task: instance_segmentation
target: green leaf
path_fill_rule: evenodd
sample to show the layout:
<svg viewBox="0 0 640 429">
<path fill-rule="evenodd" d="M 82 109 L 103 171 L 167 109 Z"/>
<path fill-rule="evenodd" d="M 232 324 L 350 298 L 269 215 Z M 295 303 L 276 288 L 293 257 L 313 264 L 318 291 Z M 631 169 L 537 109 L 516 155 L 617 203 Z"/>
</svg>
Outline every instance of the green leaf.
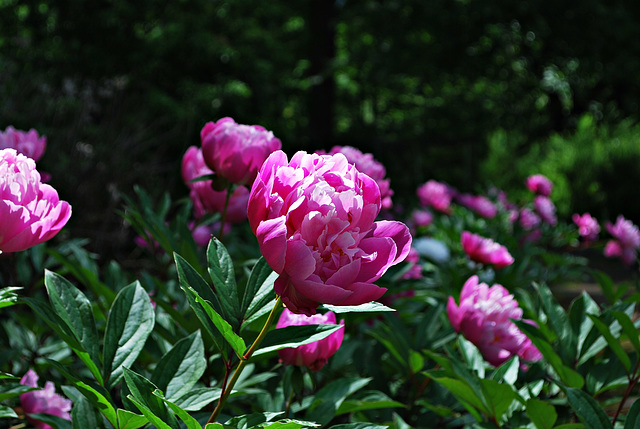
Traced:
<svg viewBox="0 0 640 429">
<path fill-rule="evenodd" d="M 131 393 L 128 397 L 153 424 L 157 423 L 147 414 L 149 413 L 158 418 L 173 428 L 179 428 L 179 424 L 173 413 L 168 410 L 164 402 L 163 397 L 154 393 L 158 390 L 156 386 L 144 377 L 127 368 L 124 368 L 124 376 L 127 386 Z"/>
<path fill-rule="evenodd" d="M 96 413 L 96 410 L 86 398 L 81 397 L 74 401 L 71 416 L 72 425 L 73 429 L 104 428 L 103 419 L 99 413 Z"/>
<path fill-rule="evenodd" d="M 81 344 L 83 348 L 88 354 L 90 359 L 82 359 L 96 379 L 101 384 L 103 384 L 103 378 L 98 367 L 99 363 L 99 349 L 98 338 L 91 303 L 83 293 L 63 277 L 46 269 L 44 282 L 52 306 L 57 315 L 64 321 L 74 334 Z"/>
<path fill-rule="evenodd" d="M 265 426 L 261 426 L 265 429 L 302 429 L 315 428 L 320 426 L 318 423 L 312 422 L 290 419 L 284 419 L 276 422 L 271 423 Z"/>
<path fill-rule="evenodd" d="M 625 420 L 624 429 L 640 429 L 640 401 L 636 400 L 630 408 Z"/>
<path fill-rule="evenodd" d="M 628 373 L 630 371 L 631 363 L 630 359 L 626 352 L 623 349 L 618 340 L 613 335 L 611 331 L 609 326 L 604 323 L 597 317 L 592 315 L 588 315 L 596 327 L 600 332 L 607 342 L 607 343 L 611 349 L 618 358 L 627 372 Z"/>
<path fill-rule="evenodd" d="M 163 398 L 161 398 L 164 402 L 184 423 L 188 429 L 201 429 L 200 423 L 194 418 L 185 410 L 171 402 Z"/>
<path fill-rule="evenodd" d="M 128 395 L 128 399 L 137 407 L 148 420 L 150 422 L 158 429 L 177 429 L 177 426 L 171 426 L 165 423 L 162 418 L 155 415 L 149 408 L 149 407 L 134 398 L 133 395 Z"/>
<path fill-rule="evenodd" d="M 182 396 L 172 401 L 177 406 L 187 411 L 198 411 L 200 410 L 210 403 L 220 398 L 221 393 L 222 393 L 220 388 L 211 388 L 208 387 L 204 388 L 193 389 L 186 393 Z"/>
<path fill-rule="evenodd" d="M 505 362 L 496 369 L 492 375 L 492 379 L 498 381 L 504 381 L 510 385 L 514 385 L 517 381 L 520 363 L 520 361 L 518 357 L 514 355 L 514 356 Z"/>
<path fill-rule="evenodd" d="M 262 413 L 257 413 L 247 414 L 231 418 L 223 425 L 238 428 L 251 428 L 259 426 L 262 426 L 263 423 L 269 422 L 283 414 L 283 412 L 264 412 Z"/>
<path fill-rule="evenodd" d="M 310 325 L 288 326 L 283 328 L 271 330 L 266 336 L 259 349 L 252 356 L 257 356 L 284 348 L 293 348 L 323 339 L 344 326 L 340 325 L 323 324 L 321 325 Z"/>
<path fill-rule="evenodd" d="M 78 395 L 74 388 L 81 394 L 96 408 L 101 412 L 114 427 L 117 427 L 117 416 L 115 408 L 109 398 L 108 392 L 101 386 L 94 386 L 79 380 L 72 375 L 60 364 L 54 361 L 48 361 L 62 373 L 69 382 L 71 382 L 73 387 L 66 386 L 62 386 L 63 392 L 70 398 L 75 399 Z"/>
<path fill-rule="evenodd" d="M 124 409 L 119 408 L 117 411 L 118 425 L 118 429 L 137 429 L 149 423 L 149 420 L 143 415 L 139 415 Z"/>
<path fill-rule="evenodd" d="M 187 337 L 180 340 L 159 361 L 150 378 L 151 382 L 164 392 L 168 400 L 172 400 L 181 396 L 189 392 L 203 374 L 206 368 L 206 362 L 204 348 L 200 331 L 196 331 Z"/>
<path fill-rule="evenodd" d="M 388 408 L 406 408 L 407 405 L 393 400 L 381 392 L 374 391 L 358 399 L 346 399 L 336 411 L 336 415 L 351 413 L 366 410 Z"/>
<path fill-rule="evenodd" d="M 557 413 L 554 406 L 547 402 L 531 398 L 526 401 L 526 415 L 538 429 L 552 429 L 557 419 Z"/>
<path fill-rule="evenodd" d="M 188 286 L 180 286 L 184 291 L 201 306 L 205 313 L 218 331 L 232 348 L 238 357 L 241 357 L 244 353 L 246 346 L 243 339 L 234 332 L 232 326 L 216 312 L 209 302 L 200 297 L 194 289 Z"/>
<path fill-rule="evenodd" d="M 623 331 L 627 336 L 637 354 L 640 353 L 640 342 L 638 329 L 635 326 L 631 319 L 626 313 L 619 311 L 612 311 L 611 313 L 621 326 Z"/>
<path fill-rule="evenodd" d="M 306 413 L 305 419 L 318 422 L 322 424 L 326 424 L 333 418 L 345 399 L 365 386 L 373 379 L 369 378 L 343 378 L 331 382 L 317 392 L 313 401 Z"/>
<path fill-rule="evenodd" d="M 374 301 L 356 306 L 340 306 L 325 304 L 322 305 L 322 307 L 335 313 L 362 312 L 395 312 L 396 310 Z"/>
<path fill-rule="evenodd" d="M 248 319 L 256 313 L 261 308 L 265 307 L 274 298 L 273 285 L 278 276 L 271 268 L 262 256 L 254 266 L 247 281 L 241 305 L 240 311 L 242 319 Z"/>
<path fill-rule="evenodd" d="M 0 418 L 17 418 L 18 416 L 13 409 L 7 406 L 3 405 L 0 404 Z"/>
<path fill-rule="evenodd" d="M 213 237 L 210 242 L 207 250 L 208 266 L 208 271 L 213 283 L 216 295 L 218 298 L 225 318 L 237 332 L 239 328 L 242 316 L 240 312 L 240 305 L 235 277 L 233 262 L 225 247 L 217 238 Z"/>
<path fill-rule="evenodd" d="M 577 338 L 572 329 L 567 316 L 564 310 L 555 300 L 551 292 L 545 284 L 533 284 L 540 295 L 544 311 L 547 316 L 547 322 L 558 337 L 560 345 L 568 360 L 573 361 L 577 354 Z"/>
<path fill-rule="evenodd" d="M 491 379 L 481 379 L 480 381 L 482 385 L 485 399 L 491 415 L 495 421 L 500 421 L 503 415 L 507 412 L 514 400 L 516 400 L 516 393 L 511 386 L 507 384 L 503 384 Z"/>
<path fill-rule="evenodd" d="M 17 383 L 8 383 L 0 385 L 0 401 L 16 397 L 20 395 L 29 391 L 37 390 L 39 389 Z"/>
<path fill-rule="evenodd" d="M 431 377 L 432 379 L 451 392 L 456 399 L 457 399 L 468 409 L 469 406 L 478 411 L 486 415 L 490 414 L 484 403 L 482 398 L 478 396 L 468 384 L 460 380 L 447 377 Z M 476 411 L 476 419 L 480 421 L 483 420 L 478 416 Z"/>
<path fill-rule="evenodd" d="M 72 429 L 72 422 L 70 421 L 54 415 L 48 414 L 36 413 L 31 414 L 26 414 L 31 418 L 47 424 L 55 429 Z"/>
<path fill-rule="evenodd" d="M 15 304 L 18 300 L 18 296 L 15 292 L 21 289 L 21 287 L 7 287 L 0 289 L 0 308 L 8 307 Z"/>
<path fill-rule="evenodd" d="M 137 281 L 125 287 L 119 292 L 114 301 L 109 314 L 104 339 L 104 378 L 110 389 L 114 387 L 123 376 L 123 368 L 128 367 L 133 363 L 143 348 L 148 337 L 153 329 L 155 319 L 154 310 L 147 293 Z"/>
<path fill-rule="evenodd" d="M 383 426 L 372 423 L 366 422 L 358 422 L 356 423 L 352 423 L 342 424 L 331 426 L 331 429 L 386 429 L 390 427 L 386 425 Z"/>
<path fill-rule="evenodd" d="M 577 338 L 577 344 L 578 356 L 582 355 L 587 337 L 593 326 L 593 322 L 585 315 L 588 314 L 600 315 L 600 310 L 597 303 L 584 291 L 581 295 L 572 302 L 569 312 L 569 320 L 573 330 Z"/>
<path fill-rule="evenodd" d="M 582 390 L 567 387 L 566 392 L 569 403 L 580 419 L 589 429 L 610 429 L 613 427 L 606 413 L 594 399 Z"/>
<path fill-rule="evenodd" d="M 70 347 L 75 351 L 79 351 L 83 353 L 90 359 L 88 354 L 81 345 L 79 340 L 71 329 L 57 313 L 53 311 L 51 307 L 44 302 L 34 299 L 26 297 L 21 297 L 20 301 L 25 302 L 33 311 L 39 315 L 52 330 Z"/>
</svg>

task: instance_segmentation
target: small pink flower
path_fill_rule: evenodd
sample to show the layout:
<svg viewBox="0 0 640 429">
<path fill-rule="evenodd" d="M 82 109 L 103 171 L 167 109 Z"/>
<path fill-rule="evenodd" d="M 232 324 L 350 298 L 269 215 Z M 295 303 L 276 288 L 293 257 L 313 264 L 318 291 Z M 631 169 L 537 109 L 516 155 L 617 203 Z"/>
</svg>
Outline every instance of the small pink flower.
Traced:
<svg viewBox="0 0 640 429">
<path fill-rule="evenodd" d="M 390 188 L 390 180 L 386 177 L 386 171 L 384 165 L 375 160 L 372 154 L 368 153 L 364 154 L 359 150 L 350 146 L 334 146 L 329 153 L 331 155 L 338 153 L 342 153 L 350 163 L 354 164 L 358 171 L 367 175 L 377 183 L 380 189 L 382 209 L 390 209 L 392 206 L 391 198 L 394 193 Z"/>
<path fill-rule="evenodd" d="M 482 217 L 487 218 L 494 218 L 497 214 L 497 208 L 493 202 L 486 197 L 482 196 L 475 196 L 468 194 L 461 194 L 456 197 L 459 203 L 465 207 L 477 213 Z"/>
<path fill-rule="evenodd" d="M 327 155 L 296 153 L 289 162 L 281 150 L 272 154 L 263 165 L 252 187 L 248 207 L 250 225 L 258 240 L 262 254 L 275 272 L 279 274 L 273 287 L 290 311 L 312 315 L 319 303 L 338 305 L 358 305 L 379 299 L 386 290 L 374 284 L 389 268 L 405 259 L 411 246 L 411 238 L 408 228 L 399 221 L 374 221 L 381 210 L 380 192 L 376 182 L 361 172 L 341 154 Z"/>
<path fill-rule="evenodd" d="M 430 180 L 417 189 L 417 194 L 419 198 L 420 202 L 423 206 L 432 207 L 437 210 L 444 213 L 449 214 L 451 201 L 454 195 L 454 191 L 447 185 L 433 180 Z"/>
<path fill-rule="evenodd" d="M 18 152 L 37 162 L 42 156 L 46 148 L 46 136 L 39 136 L 36 130 L 32 129 L 28 132 L 17 130 L 11 126 L 8 126 L 4 132 L 0 132 L 0 150 L 10 148 L 14 149 Z"/>
<path fill-rule="evenodd" d="M 194 146 L 190 146 L 183 157 L 182 164 L 182 176 L 185 183 L 190 190 L 190 197 L 193 203 L 194 209 L 194 216 L 199 219 L 203 217 L 206 213 L 221 213 L 224 208 L 227 190 L 219 191 L 212 189 L 212 180 L 191 182 L 192 180 L 202 176 L 214 174 L 212 170 L 208 168 L 204 161 L 202 150 Z M 249 195 L 249 189 L 243 186 L 237 186 L 230 197 L 228 205 L 226 221 L 233 223 L 244 222 L 247 218 L 247 206 Z"/>
<path fill-rule="evenodd" d="M 619 216 L 615 224 L 607 222 L 606 227 L 608 231 L 615 239 L 606 243 L 604 253 L 606 257 L 619 257 L 626 265 L 630 265 L 636 260 L 637 254 L 637 248 L 640 247 L 640 232 L 637 226 L 630 221 L 625 219 L 623 216 Z"/>
<path fill-rule="evenodd" d="M 412 247 L 409 252 L 404 262 L 409 262 L 410 266 L 409 270 L 403 274 L 402 279 L 422 279 L 422 267 L 419 262 L 420 262 L 419 254 L 416 249 Z"/>
<path fill-rule="evenodd" d="M 245 125 L 237 124 L 232 118 L 226 117 L 216 122 L 208 122 L 201 131 L 202 150 L 205 162 L 214 172 L 234 184 L 243 185 L 251 184 L 255 179 L 262 164 L 271 153 L 281 148 L 281 143 L 279 139 L 274 137 L 273 133 L 258 125 Z"/>
<path fill-rule="evenodd" d="M 588 213 L 583 214 L 582 216 L 576 213 L 572 217 L 573 222 L 578 226 L 579 235 L 584 238 L 585 241 L 595 241 L 600 231 L 600 227 L 596 219 L 594 218 Z"/>
<path fill-rule="evenodd" d="M 553 184 L 546 176 L 539 174 L 534 175 L 530 176 L 526 179 L 526 185 L 529 190 L 535 194 L 545 196 L 549 196 L 553 188 Z"/>
<path fill-rule="evenodd" d="M 539 195 L 534 198 L 534 203 L 536 210 L 542 221 L 554 227 L 557 223 L 556 210 L 555 206 L 551 200 L 547 196 Z"/>
<path fill-rule="evenodd" d="M 506 267 L 514 262 L 513 258 L 505 247 L 488 238 L 485 238 L 467 231 L 463 231 L 461 235 L 461 241 L 463 249 L 470 259 L 478 263 L 494 265 L 498 269 Z"/>
<path fill-rule="evenodd" d="M 29 421 L 34 427 L 44 429 L 52 429 L 51 426 L 28 416 L 31 414 L 48 414 L 68 420 L 72 420 L 70 414 L 72 403 L 71 401 L 55 393 L 55 386 L 51 381 L 46 381 L 44 389 L 26 392 L 20 395 L 20 400 L 24 411 Z M 20 381 L 21 384 L 32 387 L 37 388 L 38 375 L 30 368 Z"/>
<path fill-rule="evenodd" d="M 522 312 L 514 298 L 503 286 L 496 284 L 490 287 L 484 283 L 479 283 L 478 276 L 473 276 L 466 281 L 461 292 L 459 307 L 452 296 L 448 298 L 447 313 L 450 321 L 456 331 L 462 333 L 466 339 L 476 345 L 486 360 L 493 366 L 499 366 L 514 355 L 518 355 L 524 361 L 538 361 L 542 359 L 542 355 L 526 336 L 517 327 L 510 319 L 522 320 Z"/>
<path fill-rule="evenodd" d="M 314 371 L 319 371 L 327 363 L 329 358 L 338 350 L 342 343 L 344 335 L 344 319 L 339 322 L 343 326 L 323 339 L 307 344 L 302 345 L 295 348 L 287 348 L 278 350 L 277 352 L 282 362 L 287 365 L 305 366 Z M 334 313 L 330 311 L 323 315 L 319 314 L 308 316 L 301 314 L 296 314 L 285 308 L 282 313 L 276 326 L 277 330 L 289 326 L 336 324 L 336 318 Z"/>
<path fill-rule="evenodd" d="M 523 208 L 520 210 L 519 217 L 520 224 L 524 230 L 528 231 L 532 230 L 540 225 L 541 219 L 538 215 L 528 208 Z"/>
<path fill-rule="evenodd" d="M 17 153 L 15 149 L 2 149 L 0 155 L 0 252 L 14 252 L 24 250 L 53 238 L 67 222 L 71 215 L 71 207 L 66 201 L 60 201 L 56 190 L 48 184 L 41 183 L 41 177 L 33 160 L 24 155 Z"/>
</svg>

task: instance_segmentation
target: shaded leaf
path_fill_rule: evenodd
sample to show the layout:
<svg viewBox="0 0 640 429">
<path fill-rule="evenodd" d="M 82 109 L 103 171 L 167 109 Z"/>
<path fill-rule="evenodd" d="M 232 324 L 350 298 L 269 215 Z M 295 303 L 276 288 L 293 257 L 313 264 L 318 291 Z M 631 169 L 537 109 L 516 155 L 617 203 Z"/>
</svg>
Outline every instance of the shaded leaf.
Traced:
<svg viewBox="0 0 640 429">
<path fill-rule="evenodd" d="M 582 390 L 567 387 L 566 392 L 569 403 L 580 419 L 589 429 L 611 429 L 612 425 L 606 413 L 594 399 Z"/>
<path fill-rule="evenodd" d="M 526 401 L 526 416 L 533 422 L 537 429 L 552 429 L 557 419 L 557 413 L 554 406 L 552 404 L 536 399 L 531 398 Z"/>
<path fill-rule="evenodd" d="M 256 356 L 289 347 L 293 348 L 323 339 L 344 326 L 342 325 L 321 324 L 323 325 L 310 325 L 288 326 L 283 328 L 271 330 L 266 336 L 260 347 L 252 356 Z"/>
</svg>

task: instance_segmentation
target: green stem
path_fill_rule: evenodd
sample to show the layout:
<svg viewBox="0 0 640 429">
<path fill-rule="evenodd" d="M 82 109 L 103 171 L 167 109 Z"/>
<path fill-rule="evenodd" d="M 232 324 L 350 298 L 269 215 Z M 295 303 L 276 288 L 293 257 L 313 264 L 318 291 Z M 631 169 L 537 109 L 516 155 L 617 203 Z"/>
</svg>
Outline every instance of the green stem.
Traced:
<svg viewBox="0 0 640 429">
<path fill-rule="evenodd" d="M 278 311 L 282 306 L 282 301 L 279 295 L 271 312 L 260 333 L 246 353 L 243 355 L 226 387 L 223 391 L 217 405 L 209 419 L 207 424 L 214 422 L 218 416 L 226 400 L 230 394 L 234 386 L 252 355 L 259 346 L 266 335 L 269 329 L 276 317 Z"/>
<path fill-rule="evenodd" d="M 229 183 L 227 186 L 224 207 L 221 216 L 221 223 L 220 230 L 218 238 L 221 242 L 223 241 L 225 222 L 226 224 L 226 217 L 228 209 L 230 198 L 232 194 L 233 190 L 233 184 Z"/>
</svg>

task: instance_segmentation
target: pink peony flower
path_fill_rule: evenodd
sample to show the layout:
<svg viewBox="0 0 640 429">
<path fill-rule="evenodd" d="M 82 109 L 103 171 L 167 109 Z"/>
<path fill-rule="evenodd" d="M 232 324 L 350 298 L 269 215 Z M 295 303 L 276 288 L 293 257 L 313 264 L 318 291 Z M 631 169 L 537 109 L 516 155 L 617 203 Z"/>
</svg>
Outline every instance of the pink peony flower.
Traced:
<svg viewBox="0 0 640 429">
<path fill-rule="evenodd" d="M 447 313 L 450 321 L 456 331 L 462 333 L 466 339 L 476 345 L 486 360 L 493 366 L 499 366 L 515 354 L 525 361 L 538 361 L 542 359 L 541 353 L 510 319 L 521 320 L 523 313 L 514 298 L 503 286 L 496 284 L 490 287 L 484 283 L 479 283 L 478 276 L 473 276 L 466 281 L 461 292 L 459 307 L 452 296 L 448 298 Z"/>
<path fill-rule="evenodd" d="M 430 225 L 433 221 L 433 215 L 431 212 L 424 210 L 414 210 L 411 214 L 410 222 L 413 226 L 418 227 L 426 227 Z"/>
<path fill-rule="evenodd" d="M 382 209 L 390 209 L 392 206 L 391 198 L 394 193 L 390 188 L 390 180 L 386 177 L 386 171 L 384 166 L 379 162 L 374 159 L 373 155 L 369 153 L 365 154 L 353 147 L 349 146 L 334 146 L 329 153 L 331 155 L 338 153 L 342 153 L 350 163 L 354 164 L 358 171 L 367 175 L 377 183 L 380 189 Z"/>
<path fill-rule="evenodd" d="M 55 393 L 55 386 L 51 381 L 46 381 L 44 389 L 31 391 L 21 394 L 20 399 L 23 409 L 29 421 L 34 427 L 44 429 L 52 429 L 51 426 L 42 422 L 29 417 L 30 414 L 50 414 L 67 420 L 71 420 L 70 412 L 72 404 L 71 401 Z M 37 388 L 38 375 L 30 368 L 20 381 L 21 384 L 32 387 Z"/>
<path fill-rule="evenodd" d="M 622 216 L 618 216 L 616 223 L 614 224 L 607 222 L 606 227 L 608 231 L 614 238 L 606 244 L 604 252 L 605 256 L 610 257 L 619 257 L 627 265 L 633 264 L 637 256 L 637 248 L 640 247 L 640 232 L 637 226 Z"/>
<path fill-rule="evenodd" d="M 37 162 L 42 156 L 46 148 L 46 137 L 44 136 L 40 137 L 34 128 L 27 132 L 18 130 L 9 125 L 4 132 L 0 132 L 0 150 L 10 148 L 14 149 L 18 152 Z"/>
<path fill-rule="evenodd" d="M 380 192 L 376 182 L 356 169 L 342 154 L 322 155 L 297 152 L 289 163 L 283 151 L 277 151 L 272 154 L 263 165 L 252 187 L 248 207 L 250 225 L 258 240 L 262 254 L 272 269 L 280 274 L 273 287 L 290 311 L 312 315 L 319 303 L 338 305 L 359 305 L 380 298 L 386 290 L 372 283 L 383 275 L 389 267 L 404 260 L 410 249 L 411 237 L 408 228 L 399 221 L 374 221 L 381 208 Z"/>
<path fill-rule="evenodd" d="M 247 185 L 254 181 L 262 164 L 271 153 L 281 148 L 281 143 L 279 139 L 274 137 L 273 133 L 258 125 L 246 125 L 236 124 L 232 118 L 227 117 L 220 119 L 217 123 L 211 122 L 207 123 L 201 131 L 202 150 L 205 162 L 214 172 L 234 184 Z"/>
<path fill-rule="evenodd" d="M 537 214 L 528 208 L 521 208 L 519 215 L 520 224 L 524 230 L 529 231 L 535 228 L 540 225 L 541 219 Z"/>
<path fill-rule="evenodd" d="M 454 195 L 454 192 L 448 185 L 431 180 L 430 180 L 417 189 L 417 194 L 419 198 L 420 202 L 423 206 L 429 206 L 444 213 L 449 214 L 451 201 Z"/>
<path fill-rule="evenodd" d="M 15 149 L 0 150 L 0 220 L 0 252 L 14 252 L 24 250 L 48 240 L 55 236 L 67 222 L 71 215 L 71 207 L 67 202 L 59 200 L 56 190 L 49 185 L 41 183 L 41 178 L 34 161 L 24 155 L 17 153 Z"/>
<path fill-rule="evenodd" d="M 221 213 L 224 208 L 227 190 L 219 191 L 212 189 L 212 180 L 191 182 L 192 180 L 202 176 L 214 174 L 212 170 L 208 168 L 204 161 L 202 150 L 194 146 L 190 146 L 183 157 L 182 164 L 182 176 L 185 183 L 190 190 L 190 197 L 193 203 L 194 209 L 194 217 L 201 218 L 207 213 Z M 233 223 L 244 222 L 247 218 L 247 206 L 249 195 L 249 189 L 243 186 L 238 186 L 233 192 L 229 200 L 226 221 Z"/>
<path fill-rule="evenodd" d="M 488 238 L 485 238 L 467 231 L 463 231 L 461 235 L 461 241 L 463 249 L 470 259 L 478 263 L 494 265 L 498 269 L 506 267 L 514 262 L 513 258 L 505 247 Z"/>
<path fill-rule="evenodd" d="M 340 348 L 344 335 L 344 319 L 339 322 L 343 327 L 321 340 L 299 346 L 295 348 L 287 348 L 278 350 L 277 352 L 282 362 L 287 365 L 305 366 L 314 371 L 319 371 L 327 363 L 329 358 Z M 296 314 L 285 308 L 280 316 L 276 326 L 277 329 L 289 326 L 311 325 L 332 324 L 336 324 L 336 317 L 334 313 L 330 311 L 325 314 L 316 314 L 311 316 L 307 316 L 303 314 Z"/>
<path fill-rule="evenodd" d="M 555 206 L 551 200 L 547 197 L 542 195 L 535 196 L 534 202 L 535 208 L 542 221 L 554 227 L 557 223 L 556 210 Z"/>
<path fill-rule="evenodd" d="M 553 184 L 546 176 L 539 174 L 534 175 L 530 176 L 526 179 L 526 185 L 528 189 L 538 195 L 549 196 L 553 188 Z"/>
<path fill-rule="evenodd" d="M 596 240 L 598 235 L 600 231 L 600 227 L 596 219 L 594 218 L 588 213 L 583 214 L 582 216 L 576 213 L 572 217 L 573 222 L 578 226 L 579 235 L 584 238 L 584 240 L 588 242 Z"/>
<path fill-rule="evenodd" d="M 497 214 L 497 208 L 493 202 L 486 197 L 482 196 L 475 196 L 467 194 L 461 194 L 456 197 L 457 201 L 463 206 L 475 212 L 481 216 L 485 218 L 494 218 Z"/>
</svg>

